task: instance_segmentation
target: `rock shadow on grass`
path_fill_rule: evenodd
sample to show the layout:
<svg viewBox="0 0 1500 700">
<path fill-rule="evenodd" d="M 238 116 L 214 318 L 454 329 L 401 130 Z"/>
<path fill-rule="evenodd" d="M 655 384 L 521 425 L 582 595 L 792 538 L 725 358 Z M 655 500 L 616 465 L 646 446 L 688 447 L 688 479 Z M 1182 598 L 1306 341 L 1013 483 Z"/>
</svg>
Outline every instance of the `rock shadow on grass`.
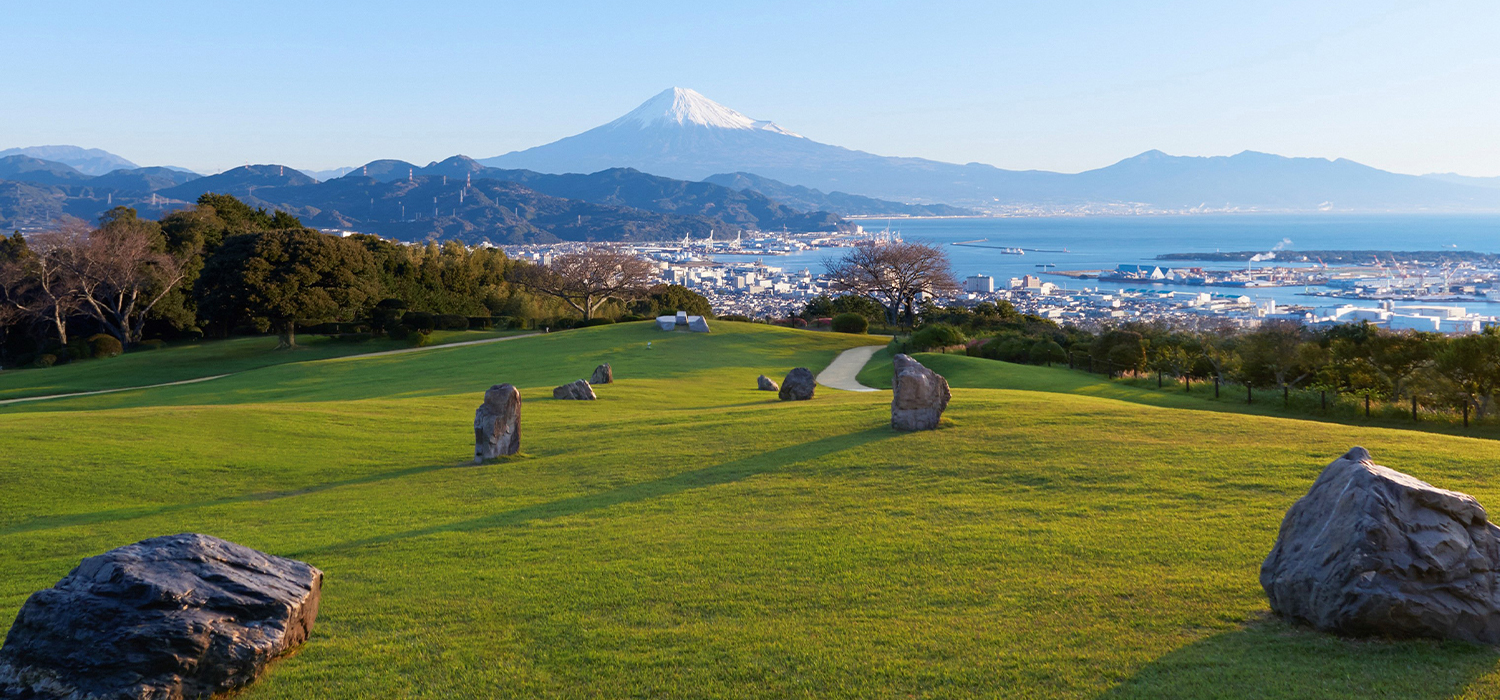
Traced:
<svg viewBox="0 0 1500 700">
<path fill-rule="evenodd" d="M 1128 680 L 1099 696 L 1100 700 L 1196 700 L 1207 698 L 1247 698 L 1300 700 L 1354 698 L 1448 699 L 1460 695 L 1465 689 L 1500 665 L 1500 649 L 1463 642 L 1417 639 L 1341 638 L 1265 615 L 1237 630 L 1216 634 L 1173 651 L 1146 664 Z"/>
<path fill-rule="evenodd" d="M 448 532 L 465 532 L 515 526 L 535 521 L 575 515 L 623 504 L 639 502 L 692 490 L 737 482 L 758 475 L 776 471 L 787 465 L 809 461 L 898 435 L 886 425 L 780 448 L 700 469 L 600 492 L 529 506 L 472 519 L 356 540 L 287 555 L 300 557 Z"/>
</svg>

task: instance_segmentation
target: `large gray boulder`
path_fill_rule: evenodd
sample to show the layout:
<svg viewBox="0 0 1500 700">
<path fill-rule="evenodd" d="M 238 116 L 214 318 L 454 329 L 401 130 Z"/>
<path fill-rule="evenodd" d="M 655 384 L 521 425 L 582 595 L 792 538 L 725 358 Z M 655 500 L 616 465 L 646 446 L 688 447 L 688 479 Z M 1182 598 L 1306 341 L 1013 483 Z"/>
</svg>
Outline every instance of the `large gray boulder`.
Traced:
<svg viewBox="0 0 1500 700">
<path fill-rule="evenodd" d="M 1500 565 L 1500 529 L 1488 521 L 1486 511 L 1469 495 L 1440 489 L 1405 474 L 1374 464 L 1367 450 L 1357 446 L 1325 468 L 1310 489 L 1286 514 L 1275 545 L 1261 568 L 1260 581 L 1276 614 L 1331 632 L 1352 635 L 1419 636 L 1457 639 L 1486 644 L 1500 643 L 1500 588 L 1497 584 L 1497 569 Z"/>
<path fill-rule="evenodd" d="M 612 383 L 612 369 L 610 364 L 606 363 L 600 365 L 596 368 L 588 381 L 592 385 L 607 384 Z"/>
<path fill-rule="evenodd" d="M 322 572 L 308 564 L 267 554 L 200 533 L 151 538 L 86 559 L 53 587 L 33 593 L 23 605 L 0 650 L 0 698 L 91 700 L 204 698 L 251 684 L 272 660 L 306 641 L 313 627 L 320 600 Z"/>
<path fill-rule="evenodd" d="M 816 384 L 814 376 L 808 369 L 799 367 L 792 370 L 788 373 L 780 386 L 779 397 L 781 401 L 800 400 L 809 400 L 813 398 Z"/>
<path fill-rule="evenodd" d="M 949 385 L 944 378 L 905 354 L 897 354 L 894 359 L 893 398 L 891 409 L 891 427 L 903 431 L 933 430 L 938 426 L 941 416 L 951 397 Z"/>
<path fill-rule="evenodd" d="M 553 392 L 554 399 L 569 400 L 596 400 L 596 396 L 589 382 L 581 379 L 568 384 L 556 387 Z"/>
<path fill-rule="evenodd" d="M 475 463 L 479 464 L 487 460 L 518 453 L 520 446 L 520 423 L 521 399 L 518 389 L 508 383 L 493 386 L 486 391 L 483 403 L 476 411 L 474 422 L 475 438 Z"/>
<path fill-rule="evenodd" d="M 758 390 L 767 391 L 779 391 L 779 385 L 773 380 L 762 374 L 758 376 L 757 382 Z"/>
</svg>

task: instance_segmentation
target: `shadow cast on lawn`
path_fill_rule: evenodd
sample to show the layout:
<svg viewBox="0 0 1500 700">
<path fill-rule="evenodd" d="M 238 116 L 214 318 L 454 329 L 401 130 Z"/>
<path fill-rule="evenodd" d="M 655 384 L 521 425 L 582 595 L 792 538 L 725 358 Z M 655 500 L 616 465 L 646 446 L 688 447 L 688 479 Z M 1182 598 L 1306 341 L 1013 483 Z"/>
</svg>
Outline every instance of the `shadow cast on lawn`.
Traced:
<svg viewBox="0 0 1500 700">
<path fill-rule="evenodd" d="M 1299 700 L 1314 698 L 1385 698 L 1436 699 L 1453 697 L 1497 667 L 1500 652 L 1497 648 L 1452 641 L 1360 639 L 1340 638 L 1268 617 L 1235 631 L 1211 636 L 1155 659 L 1123 683 L 1099 696 L 1100 700 L 1196 700 L 1204 698 L 1253 698 Z"/>
<path fill-rule="evenodd" d="M 557 500 L 467 520 L 345 542 L 282 555 L 301 558 L 314 554 L 345 550 L 447 532 L 464 532 L 520 525 L 528 522 L 579 514 L 622 504 L 642 501 L 692 490 L 735 482 L 760 474 L 776 471 L 786 465 L 820 458 L 838 452 L 855 448 L 896 435 L 890 428 L 883 426 L 783 447 L 736 460 L 651 481 L 638 483 L 602 492 Z"/>
<path fill-rule="evenodd" d="M 403 478 L 440 470 L 473 467 L 472 461 L 456 464 L 433 465 L 413 467 L 318 484 L 296 489 L 250 493 L 198 502 L 124 508 L 93 512 L 39 517 L 20 523 L 0 528 L 0 536 L 72 526 L 117 522 L 222 505 L 274 500 L 316 493 L 340 487 L 366 484 Z"/>
</svg>

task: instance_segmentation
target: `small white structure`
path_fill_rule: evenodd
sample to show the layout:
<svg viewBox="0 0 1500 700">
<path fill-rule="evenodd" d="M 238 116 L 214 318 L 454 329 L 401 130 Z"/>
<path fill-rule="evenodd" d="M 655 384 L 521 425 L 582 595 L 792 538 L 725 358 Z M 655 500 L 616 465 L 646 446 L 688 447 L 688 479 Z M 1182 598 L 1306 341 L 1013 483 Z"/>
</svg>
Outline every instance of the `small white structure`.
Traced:
<svg viewBox="0 0 1500 700">
<path fill-rule="evenodd" d="M 660 316 L 655 318 L 660 330 L 667 331 L 682 329 L 692 332 L 708 333 L 710 330 L 705 318 L 701 316 L 689 316 L 683 311 L 678 311 L 675 316 Z"/>
</svg>

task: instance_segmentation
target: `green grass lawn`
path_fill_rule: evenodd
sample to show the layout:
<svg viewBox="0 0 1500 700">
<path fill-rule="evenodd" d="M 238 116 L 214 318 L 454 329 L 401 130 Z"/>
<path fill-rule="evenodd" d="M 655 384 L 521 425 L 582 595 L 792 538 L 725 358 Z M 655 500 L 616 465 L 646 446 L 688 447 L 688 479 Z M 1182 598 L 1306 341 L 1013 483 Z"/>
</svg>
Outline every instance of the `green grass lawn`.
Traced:
<svg viewBox="0 0 1500 700">
<path fill-rule="evenodd" d="M 79 361 L 44 369 L 21 368 L 0 372 L 0 400 L 17 398 L 151 385 L 243 371 L 279 364 L 409 348 L 412 343 L 381 338 L 359 342 L 337 341 L 325 336 L 302 335 L 298 340 L 298 348 L 291 350 L 275 350 L 279 340 L 274 336 L 252 337 L 173 344 L 155 351 L 138 350 L 115 358 Z M 435 345 L 520 334 L 524 331 L 437 331 L 431 335 Z"/>
<path fill-rule="evenodd" d="M 711 335 L 660 332 L 644 322 L 406 355 L 284 364 L 206 383 L 0 407 L 0 619 L 10 619 L 30 592 L 52 584 L 85 556 L 155 535 L 200 531 L 315 564 L 327 573 L 321 614 L 311 641 L 245 693 L 244 698 L 666 697 L 679 698 L 1479 698 L 1500 695 L 1500 655 L 1494 648 L 1428 641 L 1344 640 L 1269 619 L 1256 576 L 1283 514 L 1329 460 L 1358 443 L 1392 467 L 1500 504 L 1500 444 L 1486 440 L 1164 405 L 1059 387 L 1055 373 L 1031 373 L 1003 389 L 970 387 L 995 370 L 968 358 L 921 357 L 954 381 L 954 397 L 940 430 L 907 435 L 889 431 L 889 395 L 820 390 L 814 401 L 785 403 L 754 389 L 756 374 L 778 378 L 799 364 L 818 371 L 840 351 L 869 339 L 719 321 Z M 472 467 L 472 414 L 488 385 L 507 381 L 522 387 L 523 456 Z M 618 383 L 598 388 L 598 402 L 553 401 L 550 387 L 585 376 L 610 361 Z"/>
</svg>

